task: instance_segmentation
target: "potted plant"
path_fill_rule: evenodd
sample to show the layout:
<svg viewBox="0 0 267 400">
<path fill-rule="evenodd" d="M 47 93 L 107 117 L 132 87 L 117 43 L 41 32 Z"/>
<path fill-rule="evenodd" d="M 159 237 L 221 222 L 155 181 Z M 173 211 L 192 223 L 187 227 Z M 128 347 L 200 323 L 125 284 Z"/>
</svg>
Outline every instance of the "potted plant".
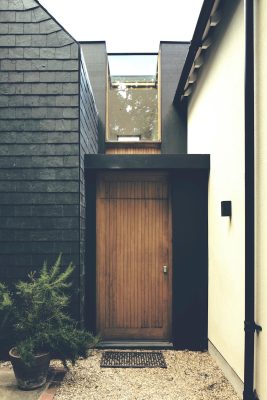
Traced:
<svg viewBox="0 0 267 400">
<path fill-rule="evenodd" d="M 26 390 L 33 389 L 43 385 L 46 381 L 51 355 L 55 355 L 62 361 L 64 366 L 67 367 L 67 360 L 74 364 L 79 357 L 86 357 L 88 349 L 97 343 L 97 339 L 92 334 L 84 330 L 78 329 L 75 322 L 69 315 L 67 311 L 70 298 L 67 291 L 71 284 L 69 280 L 74 268 L 71 263 L 64 271 L 61 267 L 61 254 L 50 269 L 45 262 L 39 274 L 33 272 L 28 275 L 28 280 L 18 282 L 11 293 L 4 285 L 0 286 L 0 310 L 5 306 L 11 316 L 12 326 L 16 341 L 16 345 L 9 352 L 19 388 Z"/>
</svg>

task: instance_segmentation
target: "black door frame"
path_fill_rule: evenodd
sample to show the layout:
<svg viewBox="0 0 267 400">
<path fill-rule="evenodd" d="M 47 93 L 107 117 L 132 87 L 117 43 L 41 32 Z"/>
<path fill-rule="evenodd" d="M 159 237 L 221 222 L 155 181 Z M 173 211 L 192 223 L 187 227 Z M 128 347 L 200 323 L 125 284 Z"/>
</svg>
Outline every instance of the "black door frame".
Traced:
<svg viewBox="0 0 267 400">
<path fill-rule="evenodd" d="M 208 193 L 209 155 L 175 155 L 170 156 L 162 155 L 89 155 L 85 160 L 86 200 L 86 240 L 85 263 L 85 323 L 87 328 L 95 333 L 96 325 L 96 180 L 97 171 L 104 170 L 167 170 L 170 177 L 172 204 L 173 243 L 173 286 L 172 323 L 173 329 L 172 338 L 175 349 L 206 350 L 208 343 L 207 333 L 208 315 Z"/>
</svg>

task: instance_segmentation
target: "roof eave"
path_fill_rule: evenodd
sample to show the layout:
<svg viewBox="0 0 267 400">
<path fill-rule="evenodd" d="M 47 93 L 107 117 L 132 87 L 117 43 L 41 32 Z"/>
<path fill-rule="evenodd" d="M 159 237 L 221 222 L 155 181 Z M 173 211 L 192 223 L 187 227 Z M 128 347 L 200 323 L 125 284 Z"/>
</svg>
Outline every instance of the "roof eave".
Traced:
<svg viewBox="0 0 267 400">
<path fill-rule="evenodd" d="M 196 26 L 186 59 L 184 65 L 174 98 L 173 103 L 177 105 L 186 97 L 192 92 L 186 88 L 191 70 L 194 69 L 194 63 L 196 59 L 200 54 L 202 49 L 203 43 L 207 36 L 207 32 L 211 24 L 211 17 L 215 12 L 218 7 L 220 0 L 204 0 L 198 19 Z"/>
</svg>

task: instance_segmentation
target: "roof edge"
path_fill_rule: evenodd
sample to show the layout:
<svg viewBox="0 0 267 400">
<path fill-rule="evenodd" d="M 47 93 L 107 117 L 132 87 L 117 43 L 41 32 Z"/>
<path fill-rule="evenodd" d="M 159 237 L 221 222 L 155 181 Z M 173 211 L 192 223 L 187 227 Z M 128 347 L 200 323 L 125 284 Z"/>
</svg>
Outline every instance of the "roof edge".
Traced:
<svg viewBox="0 0 267 400">
<path fill-rule="evenodd" d="M 93 41 L 87 40 L 79 40 L 77 41 L 81 44 L 106 44 L 106 41 L 104 40 L 91 40 Z"/>
<path fill-rule="evenodd" d="M 141 52 L 120 52 L 116 53 L 112 52 L 108 52 L 107 55 L 110 56 L 136 56 L 134 55 L 139 56 L 144 56 L 149 55 L 147 56 L 156 55 L 154 56 L 158 55 L 158 53 L 152 52 L 145 52 L 147 53 Z"/>
<path fill-rule="evenodd" d="M 79 46 L 80 46 L 79 42 L 69 33 L 67 29 L 65 29 L 63 25 L 60 23 L 58 21 L 47 9 L 43 6 L 39 0 L 35 0 L 36 3 L 49 15 L 51 19 L 53 19 L 66 34 L 69 35 L 70 38 Z"/>
<path fill-rule="evenodd" d="M 172 41 L 162 40 L 161 39 L 160 44 L 164 43 L 169 44 L 188 44 L 191 42 L 189 41 Z"/>
<path fill-rule="evenodd" d="M 177 88 L 174 98 L 173 103 L 178 104 L 183 93 L 189 74 L 194 62 L 196 54 L 199 48 L 202 44 L 202 38 L 204 33 L 213 9 L 216 2 L 216 0 L 204 0 L 197 22 L 185 62 Z"/>
</svg>

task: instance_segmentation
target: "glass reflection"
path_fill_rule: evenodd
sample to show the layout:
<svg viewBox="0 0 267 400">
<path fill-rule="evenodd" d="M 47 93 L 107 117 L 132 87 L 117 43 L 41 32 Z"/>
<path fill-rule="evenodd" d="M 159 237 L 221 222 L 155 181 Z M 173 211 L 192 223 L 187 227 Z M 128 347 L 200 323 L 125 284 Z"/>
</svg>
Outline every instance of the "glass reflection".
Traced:
<svg viewBox="0 0 267 400">
<path fill-rule="evenodd" d="M 158 96 L 157 73 L 157 56 L 134 56 L 128 55 L 124 56 L 131 65 L 131 69 L 128 68 L 128 72 L 134 72 L 134 59 L 139 58 L 138 63 L 138 68 L 135 69 L 136 74 L 129 75 L 119 75 L 111 74 L 108 91 L 108 123 L 107 140 L 115 142 L 119 141 L 122 142 L 125 136 L 125 141 L 159 141 L 158 126 Z M 153 57 L 149 64 L 145 58 Z M 142 59 L 144 60 L 143 69 L 140 68 Z M 153 65 L 154 65 L 154 74 L 151 74 Z M 115 73 L 114 66 L 111 72 Z M 149 72 L 150 74 L 143 74 Z"/>
</svg>

